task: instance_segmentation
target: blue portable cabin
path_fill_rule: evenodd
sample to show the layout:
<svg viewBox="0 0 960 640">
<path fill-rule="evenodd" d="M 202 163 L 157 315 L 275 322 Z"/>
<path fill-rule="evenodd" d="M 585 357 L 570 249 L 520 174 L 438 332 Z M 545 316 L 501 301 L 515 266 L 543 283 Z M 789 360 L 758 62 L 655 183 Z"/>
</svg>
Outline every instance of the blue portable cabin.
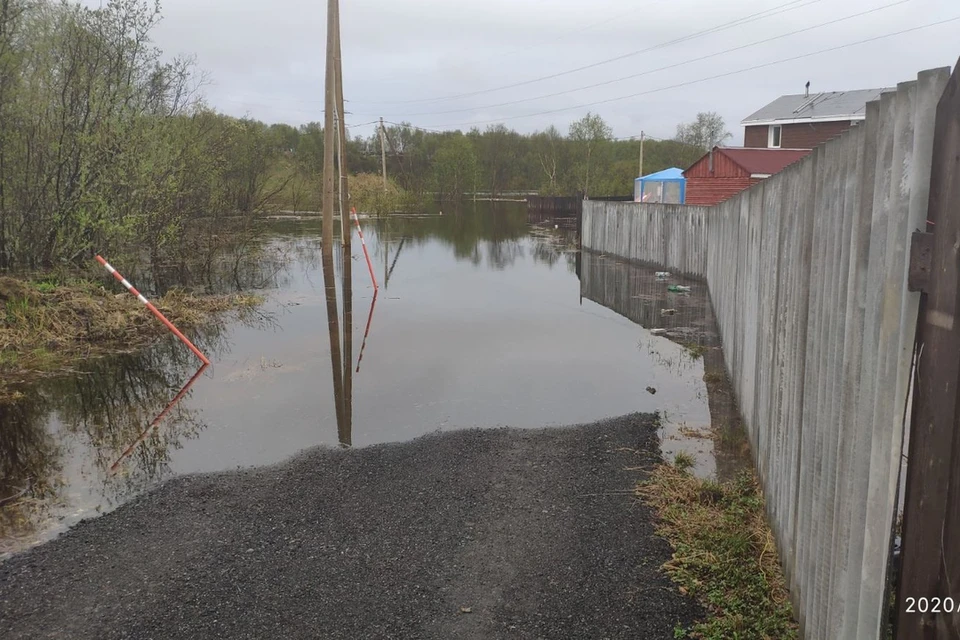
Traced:
<svg viewBox="0 0 960 640">
<path fill-rule="evenodd" d="M 681 169 L 675 167 L 644 176 L 635 179 L 634 202 L 685 204 L 686 180 Z"/>
</svg>

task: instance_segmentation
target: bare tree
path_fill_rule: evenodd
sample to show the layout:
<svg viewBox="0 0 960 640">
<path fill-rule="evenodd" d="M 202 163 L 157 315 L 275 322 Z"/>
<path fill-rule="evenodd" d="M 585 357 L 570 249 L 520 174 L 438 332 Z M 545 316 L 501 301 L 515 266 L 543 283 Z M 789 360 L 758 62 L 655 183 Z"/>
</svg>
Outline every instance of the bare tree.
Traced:
<svg viewBox="0 0 960 640">
<path fill-rule="evenodd" d="M 564 140 L 562 134 L 552 125 L 543 132 L 534 135 L 533 140 L 539 162 L 548 182 L 546 191 L 553 196 L 558 193 L 558 177 L 561 153 Z"/>
<path fill-rule="evenodd" d="M 677 132 L 675 139 L 680 142 L 708 150 L 718 145 L 731 136 L 726 127 L 724 120 L 720 115 L 714 112 L 699 112 L 694 122 L 677 125 Z"/>
</svg>

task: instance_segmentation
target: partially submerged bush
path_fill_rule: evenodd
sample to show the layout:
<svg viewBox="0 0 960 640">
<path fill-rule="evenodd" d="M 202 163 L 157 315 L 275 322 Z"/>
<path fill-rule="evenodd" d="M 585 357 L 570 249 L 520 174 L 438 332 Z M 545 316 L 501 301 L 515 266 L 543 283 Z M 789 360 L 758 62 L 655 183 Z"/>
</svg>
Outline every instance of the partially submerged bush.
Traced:
<svg viewBox="0 0 960 640">
<path fill-rule="evenodd" d="M 145 307 L 126 291 L 109 291 L 97 282 L 80 280 L 40 288 L 30 281 L 0 276 L 0 373 L 0 399 L 4 398 L 6 384 L 13 382 L 13 375 L 24 376 L 69 368 L 76 360 L 99 354 L 135 349 L 166 333 L 166 328 L 152 316 Z M 179 290 L 172 290 L 156 301 L 156 306 L 175 324 L 182 329 L 195 327 L 211 319 L 211 315 L 235 309 L 243 309 L 258 305 L 263 299 L 250 295 L 198 296 Z"/>
<path fill-rule="evenodd" d="M 384 188 L 383 177 L 378 175 L 369 173 L 361 173 L 349 178 L 349 190 L 352 204 L 359 212 L 380 215 L 397 212 L 405 209 L 413 204 L 411 195 L 402 189 L 392 180 L 388 178 L 386 188 Z"/>
</svg>

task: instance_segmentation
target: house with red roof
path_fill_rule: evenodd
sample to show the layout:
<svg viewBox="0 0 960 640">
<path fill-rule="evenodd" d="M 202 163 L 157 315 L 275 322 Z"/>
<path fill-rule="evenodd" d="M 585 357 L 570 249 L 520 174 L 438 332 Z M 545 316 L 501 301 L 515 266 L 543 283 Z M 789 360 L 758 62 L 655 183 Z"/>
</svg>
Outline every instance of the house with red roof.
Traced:
<svg viewBox="0 0 960 640">
<path fill-rule="evenodd" d="M 777 173 L 811 153 L 811 149 L 751 148 L 715 147 L 682 173 L 686 180 L 685 203 L 689 205 L 713 205 L 730 198 L 744 190 Z"/>
</svg>

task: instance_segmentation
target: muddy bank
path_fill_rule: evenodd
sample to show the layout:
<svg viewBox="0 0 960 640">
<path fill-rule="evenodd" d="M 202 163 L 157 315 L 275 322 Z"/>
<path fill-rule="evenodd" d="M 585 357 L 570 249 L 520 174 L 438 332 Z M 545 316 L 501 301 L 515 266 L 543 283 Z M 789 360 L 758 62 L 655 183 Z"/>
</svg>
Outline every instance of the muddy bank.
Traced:
<svg viewBox="0 0 960 640">
<path fill-rule="evenodd" d="M 125 352 L 141 348 L 167 333 L 166 328 L 140 303 L 122 288 L 93 280 L 40 277 L 29 279 L 0 277 L 0 402 L 9 401 L 16 392 L 16 387 L 44 375 L 70 372 L 79 361 L 112 353 Z M 153 302 L 181 330 L 187 330 L 215 320 L 219 314 L 235 310 L 249 309 L 261 303 L 260 297 L 247 295 L 200 296 L 180 290 L 173 290 Z"/>
<path fill-rule="evenodd" d="M 658 569 L 671 556 L 668 543 L 655 536 L 650 510 L 632 496 L 633 486 L 659 458 L 655 422 L 650 416 L 636 415 L 567 429 L 465 431 L 356 450 L 313 450 L 279 466 L 176 480 L 102 518 L 85 522 L 55 541 L 0 564 L 0 633 L 3 637 L 142 638 L 378 637 L 459 638 L 547 637 L 673 638 L 676 624 L 687 625 L 703 611 L 678 591 Z"/>
</svg>

